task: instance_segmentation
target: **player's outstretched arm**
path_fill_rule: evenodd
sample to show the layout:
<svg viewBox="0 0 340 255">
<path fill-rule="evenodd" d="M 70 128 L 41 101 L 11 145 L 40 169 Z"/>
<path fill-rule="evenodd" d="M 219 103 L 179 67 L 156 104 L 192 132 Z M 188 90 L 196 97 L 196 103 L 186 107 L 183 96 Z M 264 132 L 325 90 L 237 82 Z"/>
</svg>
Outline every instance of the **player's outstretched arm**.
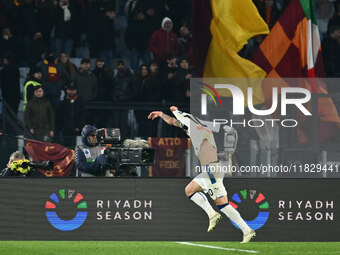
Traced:
<svg viewBox="0 0 340 255">
<path fill-rule="evenodd" d="M 178 120 L 160 111 L 154 111 L 149 114 L 148 119 L 152 119 L 153 120 L 159 117 L 163 119 L 167 124 L 182 128 L 181 122 Z"/>
</svg>

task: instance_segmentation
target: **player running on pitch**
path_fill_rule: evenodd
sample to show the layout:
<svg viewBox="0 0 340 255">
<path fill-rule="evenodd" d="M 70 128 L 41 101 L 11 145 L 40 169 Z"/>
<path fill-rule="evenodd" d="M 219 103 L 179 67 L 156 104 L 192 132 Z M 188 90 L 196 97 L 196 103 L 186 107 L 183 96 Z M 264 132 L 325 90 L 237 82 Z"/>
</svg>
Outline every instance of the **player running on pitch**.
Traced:
<svg viewBox="0 0 340 255">
<path fill-rule="evenodd" d="M 153 120 L 158 117 L 162 118 L 167 124 L 177 126 L 175 127 L 183 128 L 190 138 L 196 154 L 202 166 L 205 170 L 194 178 L 186 187 L 185 190 L 186 196 L 203 209 L 207 214 L 209 218 L 209 225 L 208 232 L 210 232 L 214 229 L 221 218 L 221 215 L 212 208 L 207 198 L 202 192 L 208 193 L 220 210 L 235 223 L 239 226 L 243 233 L 243 239 L 242 243 L 248 243 L 255 235 L 255 231 L 250 228 L 240 215 L 238 211 L 233 208 L 228 202 L 227 193 L 223 183 L 224 172 L 217 173 L 211 169 L 216 169 L 219 165 L 216 146 L 212 131 L 202 121 L 190 114 L 179 111 L 177 107 L 171 105 L 170 109 L 176 118 L 171 117 L 160 111 L 154 111 L 149 114 L 148 118 Z"/>
</svg>

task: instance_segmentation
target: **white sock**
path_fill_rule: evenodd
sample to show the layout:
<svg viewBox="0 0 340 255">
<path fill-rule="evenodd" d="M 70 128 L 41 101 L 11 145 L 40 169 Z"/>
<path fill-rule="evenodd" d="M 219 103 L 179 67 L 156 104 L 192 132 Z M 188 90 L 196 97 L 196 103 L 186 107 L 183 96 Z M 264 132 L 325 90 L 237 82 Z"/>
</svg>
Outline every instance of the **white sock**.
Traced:
<svg viewBox="0 0 340 255">
<path fill-rule="evenodd" d="M 247 234 L 251 232 L 251 230 L 249 226 L 247 224 L 242 218 L 237 210 L 234 209 L 231 205 L 227 203 L 225 206 L 221 205 L 219 207 L 221 212 L 222 212 L 236 224 L 241 229 L 244 234 Z"/>
<path fill-rule="evenodd" d="M 206 196 L 201 192 L 197 192 L 188 198 L 190 199 L 203 209 L 207 214 L 209 218 L 213 217 L 216 211 L 213 209 L 208 200 Z"/>
</svg>

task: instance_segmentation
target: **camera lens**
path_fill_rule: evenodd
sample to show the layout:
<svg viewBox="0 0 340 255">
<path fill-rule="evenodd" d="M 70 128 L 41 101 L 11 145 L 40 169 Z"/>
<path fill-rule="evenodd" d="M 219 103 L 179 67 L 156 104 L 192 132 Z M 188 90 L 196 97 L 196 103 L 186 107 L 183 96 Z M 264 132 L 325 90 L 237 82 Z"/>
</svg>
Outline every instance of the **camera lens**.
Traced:
<svg viewBox="0 0 340 255">
<path fill-rule="evenodd" d="M 20 165 L 20 168 L 21 166 L 24 170 L 25 169 L 29 167 L 29 164 L 26 162 L 22 162 Z"/>
</svg>

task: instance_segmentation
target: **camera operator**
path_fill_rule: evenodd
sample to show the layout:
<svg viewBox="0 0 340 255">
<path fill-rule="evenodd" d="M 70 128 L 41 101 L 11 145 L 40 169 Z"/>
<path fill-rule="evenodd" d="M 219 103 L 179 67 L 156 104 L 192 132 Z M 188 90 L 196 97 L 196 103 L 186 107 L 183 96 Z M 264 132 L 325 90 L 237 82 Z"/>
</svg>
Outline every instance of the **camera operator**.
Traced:
<svg viewBox="0 0 340 255">
<path fill-rule="evenodd" d="M 18 176 L 22 176 L 24 177 L 29 175 L 30 173 L 30 168 L 27 163 L 25 167 L 20 166 L 22 165 L 20 164 L 24 162 L 29 163 L 29 160 L 25 159 L 25 158 L 24 154 L 18 151 L 16 151 L 10 155 L 9 161 L 6 168 L 1 171 L 0 176 L 1 177 Z"/>
<path fill-rule="evenodd" d="M 76 176 L 80 177 L 103 176 L 105 175 L 105 171 L 110 165 L 107 160 L 105 156 L 102 152 L 101 147 L 98 141 L 96 136 L 96 132 L 97 128 L 91 125 L 85 125 L 81 132 L 82 138 L 82 145 L 76 146 L 75 157 L 75 161 L 77 172 Z"/>
</svg>

